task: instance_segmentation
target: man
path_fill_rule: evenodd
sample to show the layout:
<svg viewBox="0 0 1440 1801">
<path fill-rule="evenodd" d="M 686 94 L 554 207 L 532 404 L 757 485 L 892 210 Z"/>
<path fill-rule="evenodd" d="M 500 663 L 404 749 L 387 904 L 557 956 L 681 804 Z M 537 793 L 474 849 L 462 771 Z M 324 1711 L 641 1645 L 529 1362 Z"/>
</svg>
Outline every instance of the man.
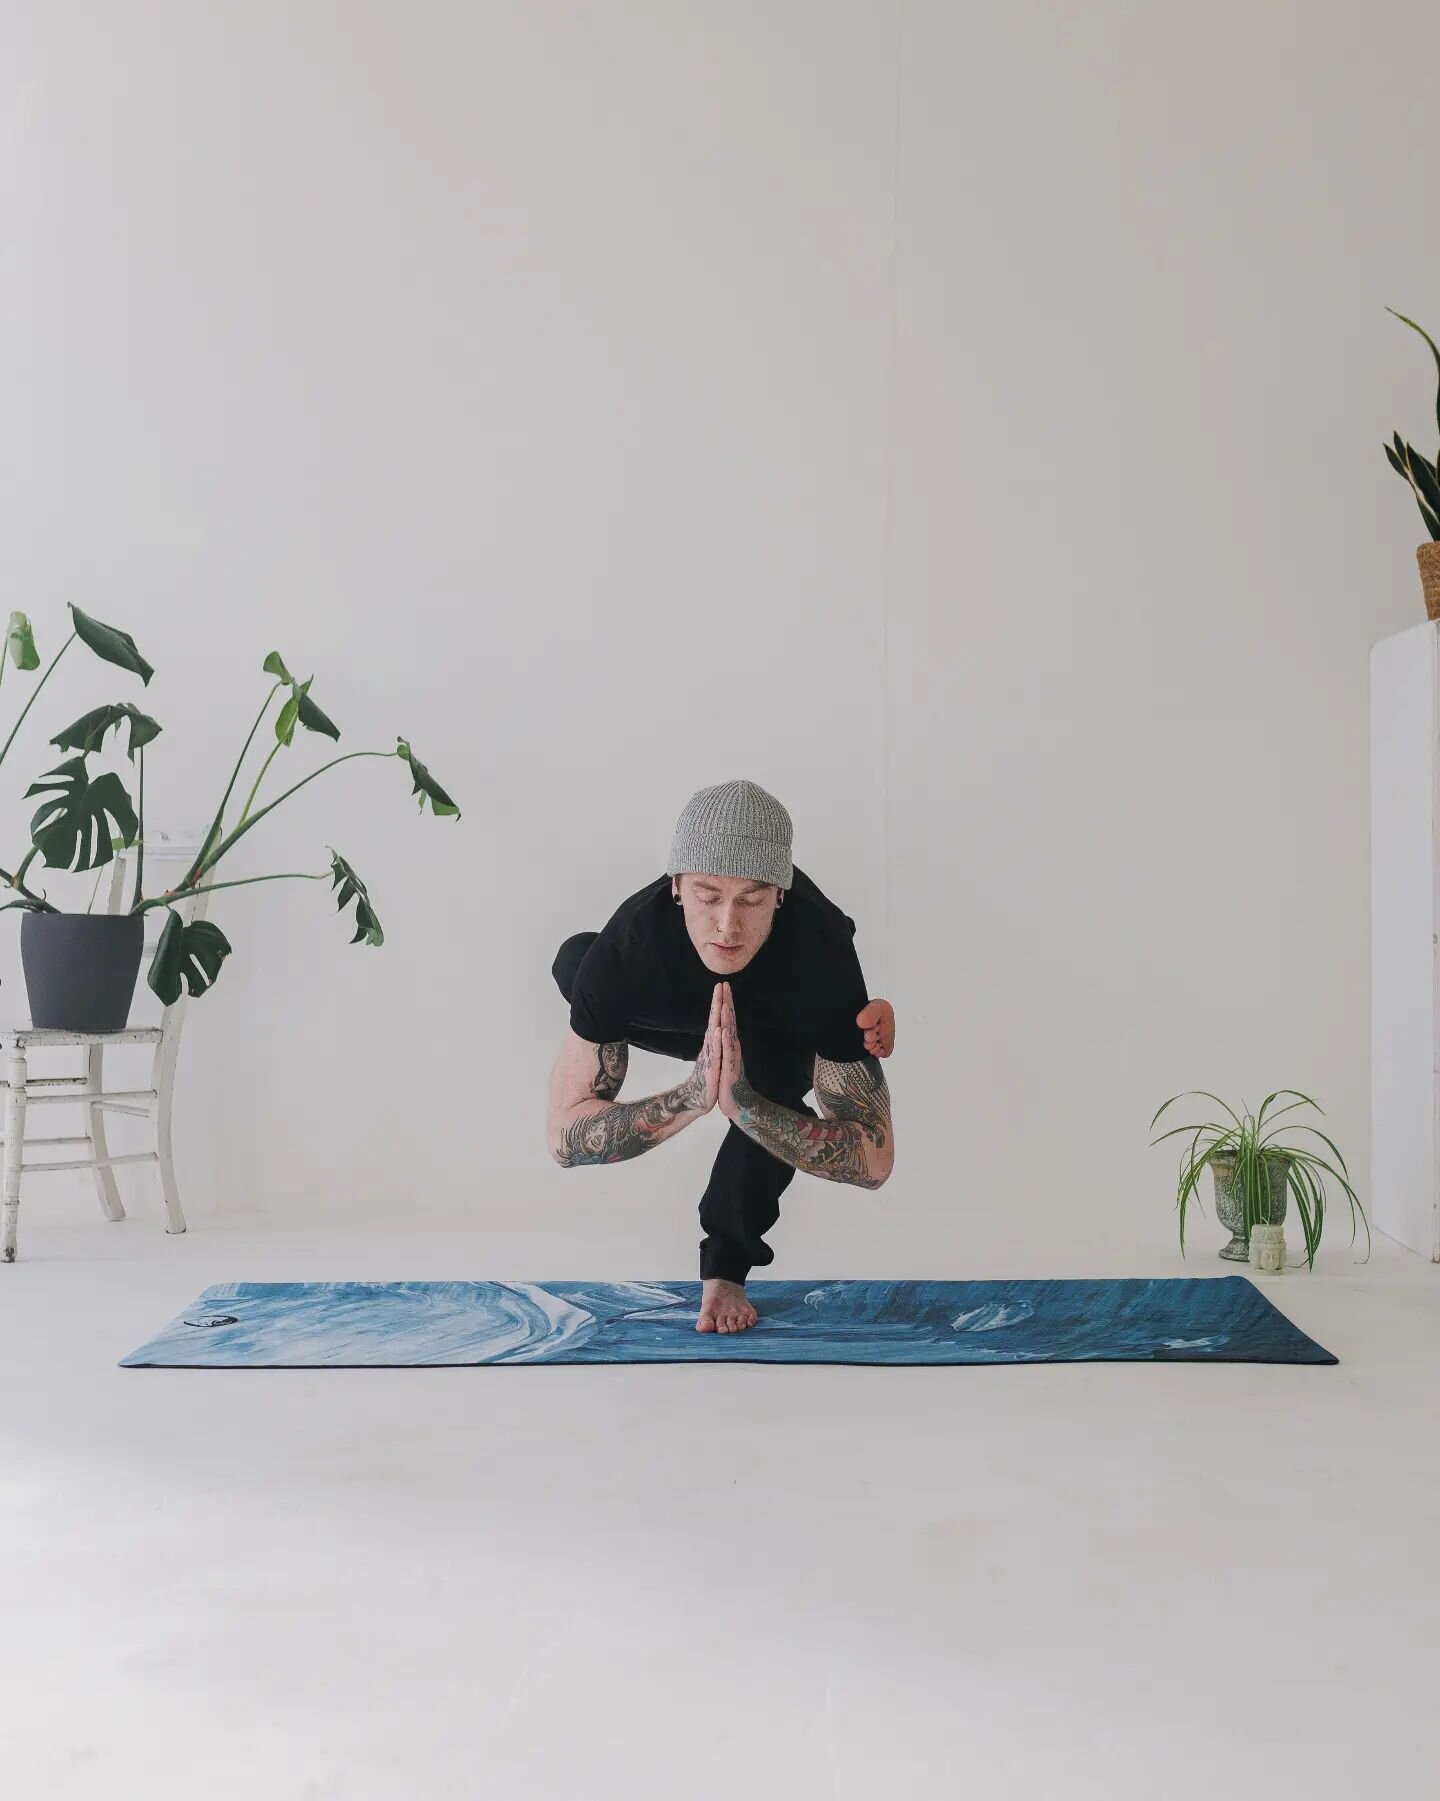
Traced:
<svg viewBox="0 0 1440 1801">
<path fill-rule="evenodd" d="M 546 1132 L 549 1154 L 563 1167 L 620 1161 L 645 1152 L 716 1108 L 730 1122 L 700 1203 L 702 1303 L 697 1330 L 735 1333 L 756 1324 L 757 1315 L 743 1288 L 750 1269 L 774 1260 L 762 1237 L 779 1218 L 779 1198 L 797 1169 L 847 1184 L 876 1189 L 889 1177 L 895 1156 L 889 1093 L 878 1059 L 894 1049 L 894 1013 L 887 1000 L 869 1001 L 853 943 L 855 924 L 791 861 L 791 818 L 779 800 L 752 782 L 736 780 L 698 791 L 688 802 L 675 828 L 666 872 L 623 901 L 600 933 L 581 932 L 561 944 L 552 972 L 571 1008 L 570 1023 L 551 1072 Z M 631 1045 L 694 1062 L 688 1076 L 666 1092 L 623 1104 L 618 1100 Z M 812 1086 L 822 1114 L 803 1103 Z"/>
</svg>

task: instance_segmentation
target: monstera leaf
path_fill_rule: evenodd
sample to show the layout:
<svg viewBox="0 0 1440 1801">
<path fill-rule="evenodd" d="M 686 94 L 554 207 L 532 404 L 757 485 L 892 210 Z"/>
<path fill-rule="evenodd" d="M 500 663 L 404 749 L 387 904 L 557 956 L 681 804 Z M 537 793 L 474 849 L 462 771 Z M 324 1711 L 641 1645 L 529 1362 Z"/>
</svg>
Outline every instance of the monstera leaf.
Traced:
<svg viewBox="0 0 1440 1801">
<path fill-rule="evenodd" d="M 345 859 L 330 847 L 332 857 L 332 882 L 338 890 L 337 910 L 342 910 L 354 898 L 356 905 L 357 931 L 350 941 L 353 944 L 363 941 L 376 947 L 384 943 L 384 933 L 371 905 L 366 885 Z"/>
<path fill-rule="evenodd" d="M 28 789 L 25 795 L 51 794 L 33 816 L 30 829 L 33 843 L 49 867 L 77 871 L 97 868 L 113 859 L 112 831 L 126 848 L 134 843 L 139 823 L 119 776 L 109 772 L 91 782 L 83 755 L 67 760 Z"/>
<path fill-rule="evenodd" d="M 419 796 L 419 809 L 423 811 L 427 798 L 436 817 L 452 816 L 460 818 L 460 809 L 430 774 L 428 770 L 415 756 L 408 742 L 400 737 L 397 741 L 397 754 L 409 765 L 414 781 L 412 793 Z"/>
<path fill-rule="evenodd" d="M 87 754 L 101 749 L 106 733 L 129 722 L 128 756 L 133 760 L 136 750 L 153 741 L 162 729 L 157 722 L 128 703 L 115 703 L 94 709 L 49 741 L 59 748 L 76 750 Z"/>
<path fill-rule="evenodd" d="M 147 975 L 147 983 L 167 1007 L 179 999 L 183 983 L 192 997 L 201 996 L 214 984 L 224 959 L 231 953 L 232 947 L 220 928 L 208 920 L 194 921 L 187 925 L 173 909 L 167 909 L 167 917 Z"/>
<path fill-rule="evenodd" d="M 133 639 L 129 634 L 100 622 L 69 603 L 76 635 L 99 657 L 128 671 L 139 674 L 146 686 L 154 673 L 153 668 L 138 651 Z"/>
<path fill-rule="evenodd" d="M 290 685 L 292 692 L 276 719 L 276 737 L 281 744 L 288 746 L 292 743 L 297 723 L 310 731 L 320 733 L 338 741 L 341 732 L 310 697 L 308 691 L 314 676 L 300 683 L 292 676 L 278 652 L 273 652 L 265 659 L 264 670 Z"/>
<path fill-rule="evenodd" d="M 39 667 L 39 657 L 35 645 L 30 622 L 25 614 L 15 611 L 10 614 L 5 640 L 4 654 L 8 655 L 17 669 L 27 671 Z"/>
</svg>

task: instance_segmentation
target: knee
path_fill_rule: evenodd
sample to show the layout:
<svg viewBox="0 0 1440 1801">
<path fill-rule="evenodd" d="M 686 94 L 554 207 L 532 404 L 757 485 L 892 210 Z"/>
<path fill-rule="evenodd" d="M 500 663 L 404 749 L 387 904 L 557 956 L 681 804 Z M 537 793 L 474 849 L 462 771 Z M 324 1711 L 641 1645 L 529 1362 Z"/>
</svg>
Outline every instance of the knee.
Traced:
<svg viewBox="0 0 1440 1801">
<path fill-rule="evenodd" d="M 552 964 L 552 973 L 563 997 L 569 1002 L 571 997 L 575 976 L 587 950 L 599 934 L 591 931 L 576 934 L 566 939 L 557 952 Z"/>
</svg>

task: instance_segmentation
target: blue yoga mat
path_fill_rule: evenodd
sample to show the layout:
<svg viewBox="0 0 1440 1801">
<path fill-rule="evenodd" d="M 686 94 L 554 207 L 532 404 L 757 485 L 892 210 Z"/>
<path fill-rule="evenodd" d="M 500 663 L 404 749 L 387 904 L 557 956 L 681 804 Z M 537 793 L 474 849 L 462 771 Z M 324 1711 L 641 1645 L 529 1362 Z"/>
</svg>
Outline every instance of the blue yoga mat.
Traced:
<svg viewBox="0 0 1440 1801">
<path fill-rule="evenodd" d="M 712 1362 L 920 1365 L 1106 1360 L 1337 1364 L 1338 1359 L 1297 1328 L 1245 1277 L 959 1281 L 751 1281 L 747 1290 L 760 1314 L 759 1325 L 739 1334 L 696 1333 L 699 1282 L 403 1282 L 235 1283 L 212 1286 L 156 1336 L 121 1360 L 124 1367 L 310 1367 Z"/>
</svg>

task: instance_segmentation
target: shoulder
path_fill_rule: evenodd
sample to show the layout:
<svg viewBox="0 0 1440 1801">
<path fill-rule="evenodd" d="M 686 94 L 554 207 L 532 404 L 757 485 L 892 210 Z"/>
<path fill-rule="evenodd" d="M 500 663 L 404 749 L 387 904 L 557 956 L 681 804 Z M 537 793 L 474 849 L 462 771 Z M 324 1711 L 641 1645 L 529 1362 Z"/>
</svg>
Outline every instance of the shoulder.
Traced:
<svg viewBox="0 0 1440 1801">
<path fill-rule="evenodd" d="M 664 909 L 668 899 L 670 877 L 662 875 L 647 883 L 619 903 L 603 926 L 600 936 L 612 952 L 618 955 L 653 943 L 668 922 Z"/>
<path fill-rule="evenodd" d="M 794 923 L 806 930 L 808 936 L 821 942 L 847 944 L 854 938 L 855 923 L 839 905 L 827 896 L 813 879 L 796 865 L 792 872 L 792 885 L 785 898 L 785 908 L 795 907 Z"/>
</svg>

